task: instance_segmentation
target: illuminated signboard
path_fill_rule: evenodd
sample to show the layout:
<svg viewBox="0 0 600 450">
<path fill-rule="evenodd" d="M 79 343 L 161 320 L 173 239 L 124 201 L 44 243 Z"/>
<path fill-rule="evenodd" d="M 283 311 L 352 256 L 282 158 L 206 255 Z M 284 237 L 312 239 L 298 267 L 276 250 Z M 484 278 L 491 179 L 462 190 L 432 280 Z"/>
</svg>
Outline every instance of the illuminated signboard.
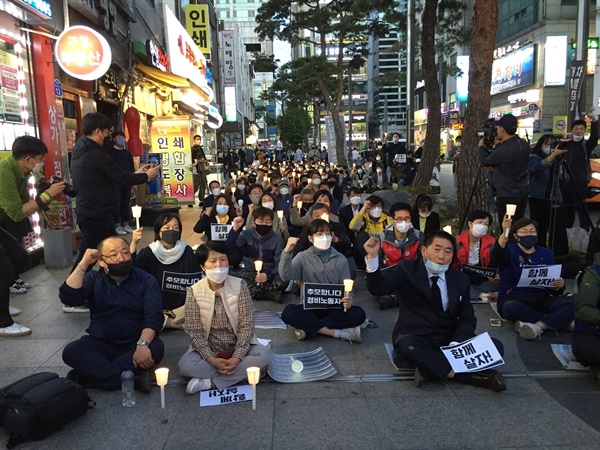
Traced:
<svg viewBox="0 0 600 450">
<path fill-rule="evenodd" d="M 105 38 L 93 29 L 83 26 L 74 26 L 63 31 L 56 42 L 55 53 L 58 63 L 62 70 L 72 77 L 83 80 L 95 80 L 103 76 L 107 71 L 111 63 L 111 50 L 109 45 Z"/>
<path fill-rule="evenodd" d="M 154 41 L 149 39 L 146 43 L 148 55 L 150 65 L 159 69 L 165 72 L 169 72 L 169 57 Z"/>
<path fill-rule="evenodd" d="M 45 19 L 52 19 L 52 8 L 51 4 L 47 1 L 43 0 L 21 0 L 16 2 L 22 7 L 28 11 L 36 15 Z"/>
<path fill-rule="evenodd" d="M 236 90 L 234 86 L 225 86 L 224 90 L 225 102 L 225 122 L 236 122 L 237 120 Z"/>
<path fill-rule="evenodd" d="M 534 46 L 531 45 L 512 52 L 505 56 L 497 59 L 493 63 L 491 93 L 492 95 L 500 93 L 525 86 L 533 83 L 534 75 Z"/>
<path fill-rule="evenodd" d="M 456 101 L 467 101 L 468 97 L 469 77 L 469 56 L 457 56 L 457 67 L 461 70 L 462 74 L 456 79 Z"/>
<path fill-rule="evenodd" d="M 186 23 L 186 29 L 188 33 L 209 61 L 210 60 L 211 46 L 210 36 L 209 17 L 208 5 L 204 4 L 198 5 L 185 5 Z"/>
<path fill-rule="evenodd" d="M 563 86 L 566 84 L 567 62 L 567 36 L 547 36 L 544 51 L 545 55 L 544 62 L 544 86 Z"/>
</svg>

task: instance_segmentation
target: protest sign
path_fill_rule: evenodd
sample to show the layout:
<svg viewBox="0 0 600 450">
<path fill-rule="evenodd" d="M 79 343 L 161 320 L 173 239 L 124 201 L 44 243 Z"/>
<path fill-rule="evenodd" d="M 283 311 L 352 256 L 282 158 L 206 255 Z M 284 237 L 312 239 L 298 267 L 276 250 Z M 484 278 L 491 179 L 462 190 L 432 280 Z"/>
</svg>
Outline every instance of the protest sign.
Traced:
<svg viewBox="0 0 600 450">
<path fill-rule="evenodd" d="M 402 164 L 406 163 L 406 154 L 396 154 L 394 158 L 397 163 L 401 163 Z"/>
<path fill-rule="evenodd" d="M 499 353 L 488 333 L 486 332 L 464 342 L 451 346 L 441 347 L 442 352 L 450 364 L 454 373 L 474 372 L 495 367 L 504 364 L 503 358 Z"/>
<path fill-rule="evenodd" d="M 549 266 L 523 266 L 521 274 L 517 287 L 528 287 L 545 288 L 552 287 L 550 283 L 554 280 L 560 277 L 561 273 L 562 265 L 553 265 Z"/>
<path fill-rule="evenodd" d="M 190 287 L 200 280 L 202 277 L 202 272 L 192 273 L 180 273 L 165 271 L 163 274 L 161 289 L 166 292 L 172 292 L 185 293 L 188 287 Z"/>
<path fill-rule="evenodd" d="M 230 224 L 211 224 L 211 240 L 216 241 L 224 241 L 228 238 L 229 233 L 234 226 Z"/>
<path fill-rule="evenodd" d="M 344 296 L 344 284 L 338 284 L 306 283 L 302 283 L 302 296 L 304 309 L 338 309 L 343 308 L 341 301 Z"/>
<path fill-rule="evenodd" d="M 462 267 L 463 273 L 470 275 L 479 275 L 485 277 L 492 278 L 496 277 L 497 273 L 498 273 L 498 269 L 494 268 L 487 268 L 465 264 Z"/>
<path fill-rule="evenodd" d="M 201 407 L 222 405 L 243 402 L 252 400 L 252 386 L 247 385 L 238 386 L 219 390 L 217 389 L 213 390 L 201 391 L 200 396 L 200 405 Z"/>
</svg>

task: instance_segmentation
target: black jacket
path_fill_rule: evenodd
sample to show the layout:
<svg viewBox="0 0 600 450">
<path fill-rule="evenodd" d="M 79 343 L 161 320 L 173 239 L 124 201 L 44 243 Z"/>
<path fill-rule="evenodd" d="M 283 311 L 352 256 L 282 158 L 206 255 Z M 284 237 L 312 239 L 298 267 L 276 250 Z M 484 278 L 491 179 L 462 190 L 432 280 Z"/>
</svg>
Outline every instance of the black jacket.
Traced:
<svg viewBox="0 0 600 450">
<path fill-rule="evenodd" d="M 135 174 L 134 172 L 124 171 L 104 148 L 92 140 L 86 137 L 82 137 L 75 144 L 72 151 L 72 176 L 74 188 L 78 191 L 76 198 L 76 213 L 87 217 L 105 219 L 112 217 L 114 206 L 113 189 L 114 185 L 127 186 L 146 183 L 149 179 L 146 174 Z"/>
<path fill-rule="evenodd" d="M 493 167 L 493 171 L 494 185 L 499 197 L 523 197 L 527 196 L 528 190 L 528 167 L 530 151 L 529 143 L 515 135 L 497 145 L 491 153 L 484 147 L 479 147 L 479 158 L 482 165 L 486 167 Z"/>
<path fill-rule="evenodd" d="M 342 207 L 339 211 L 339 212 L 338 216 L 341 223 L 345 226 L 347 230 L 350 230 L 349 225 L 350 227 L 350 223 L 354 217 L 353 211 L 352 209 L 352 205 L 349 204 Z M 363 204 L 362 203 L 358 205 L 358 212 L 362 208 Z"/>
<path fill-rule="evenodd" d="M 590 169 L 589 162 L 592 152 L 598 143 L 598 125 L 600 122 L 596 121 L 591 124 L 591 132 L 588 140 L 579 142 L 571 141 L 567 142 L 565 147 L 568 151 L 564 155 L 564 161 L 570 170 L 574 183 L 583 183 L 587 185 L 589 181 Z"/>
<path fill-rule="evenodd" d="M 474 336 L 477 322 L 470 300 L 470 285 L 468 276 L 450 267 L 445 274 L 448 296 L 448 307 L 446 312 L 433 298 L 427 271 L 421 259 L 408 261 L 401 261 L 395 266 L 384 271 L 378 270 L 372 273 L 367 273 L 367 287 L 370 293 L 377 296 L 386 295 L 399 292 L 399 312 L 392 338 L 395 347 L 402 337 L 410 335 L 425 336 L 435 339 L 462 342 Z"/>
<path fill-rule="evenodd" d="M 427 217 L 425 224 L 425 229 L 423 230 L 420 229 L 420 218 L 418 210 L 413 210 L 412 215 L 412 222 L 414 229 L 421 231 L 426 237 L 431 231 L 440 230 L 440 221 L 439 214 L 432 210 L 429 217 Z"/>
</svg>

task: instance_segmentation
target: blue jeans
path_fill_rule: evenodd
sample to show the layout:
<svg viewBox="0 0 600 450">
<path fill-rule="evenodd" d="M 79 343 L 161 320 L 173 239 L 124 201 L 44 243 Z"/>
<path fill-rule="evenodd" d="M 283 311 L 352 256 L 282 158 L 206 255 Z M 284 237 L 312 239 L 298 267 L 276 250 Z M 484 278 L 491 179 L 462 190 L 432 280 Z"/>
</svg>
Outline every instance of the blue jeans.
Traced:
<svg viewBox="0 0 600 450">
<path fill-rule="evenodd" d="M 552 300 L 542 307 L 535 308 L 518 300 L 507 300 L 502 307 L 501 314 L 505 319 L 513 321 L 519 321 L 531 323 L 541 322 L 557 333 L 574 320 L 574 299 L 567 299 L 558 297 Z"/>
</svg>

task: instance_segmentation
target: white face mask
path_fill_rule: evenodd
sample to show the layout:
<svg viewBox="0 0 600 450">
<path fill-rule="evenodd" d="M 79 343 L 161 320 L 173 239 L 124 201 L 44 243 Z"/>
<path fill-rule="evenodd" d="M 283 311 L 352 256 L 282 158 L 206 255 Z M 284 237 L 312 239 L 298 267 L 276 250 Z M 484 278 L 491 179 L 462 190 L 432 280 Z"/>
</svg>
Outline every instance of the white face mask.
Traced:
<svg viewBox="0 0 600 450">
<path fill-rule="evenodd" d="M 361 197 L 359 196 L 353 196 L 355 197 L 351 197 L 349 201 L 350 201 L 350 204 L 355 205 L 359 205 L 361 201 Z"/>
<path fill-rule="evenodd" d="M 207 278 L 214 283 L 219 284 L 224 282 L 228 275 L 229 267 L 216 267 L 218 268 L 206 269 L 205 271 Z"/>
<path fill-rule="evenodd" d="M 427 270 L 434 275 L 438 275 L 443 273 L 447 271 L 449 267 L 449 264 L 444 264 L 444 265 L 433 262 L 429 260 L 426 260 L 424 264 Z"/>
<path fill-rule="evenodd" d="M 375 218 L 379 218 L 382 214 L 382 208 L 372 208 L 369 213 L 371 216 Z"/>
<path fill-rule="evenodd" d="M 274 208 L 274 203 L 272 202 L 264 202 L 266 203 L 262 203 L 262 206 L 268 209 L 273 210 Z"/>
<path fill-rule="evenodd" d="M 36 163 L 32 169 L 32 173 L 37 174 L 42 172 L 44 168 L 44 162 L 38 162 L 40 163 Z"/>
<path fill-rule="evenodd" d="M 427 218 L 431 215 L 431 211 L 426 213 L 419 212 L 419 216 L 423 218 Z"/>
<path fill-rule="evenodd" d="M 407 233 L 413 226 L 411 222 L 407 222 L 403 221 L 402 222 L 396 223 L 395 226 L 397 230 L 401 233 Z"/>
<path fill-rule="evenodd" d="M 395 137 L 393 139 L 394 144 L 395 143 L 399 142 L 399 138 Z"/>
<path fill-rule="evenodd" d="M 573 135 L 573 141 L 578 142 L 582 140 L 583 140 L 584 136 L 582 135 Z"/>
<path fill-rule="evenodd" d="M 216 188 L 211 191 L 214 196 L 216 196 L 220 195 L 221 191 L 221 189 L 220 188 Z"/>
<path fill-rule="evenodd" d="M 318 237 L 314 237 L 313 240 L 313 244 L 316 249 L 321 250 L 326 250 L 330 248 L 332 242 L 332 238 L 333 237 L 324 235 L 325 236 Z"/>
<path fill-rule="evenodd" d="M 460 142 L 456 142 L 456 146 L 459 147 L 461 147 L 462 143 L 459 141 Z"/>
<path fill-rule="evenodd" d="M 243 191 L 245 190 L 245 185 L 241 184 L 238 184 L 237 186 L 238 190 Z"/>
<path fill-rule="evenodd" d="M 316 178 L 312 180 L 313 184 L 317 186 L 321 184 L 321 180 L 320 178 Z"/>
<path fill-rule="evenodd" d="M 229 206 L 227 205 L 217 205 L 216 207 L 216 211 L 218 215 L 223 215 L 227 214 L 229 210 Z"/>
<path fill-rule="evenodd" d="M 257 205 L 259 202 L 260 198 L 258 197 L 251 197 L 250 199 L 253 204 Z"/>
<path fill-rule="evenodd" d="M 472 227 L 471 232 L 474 237 L 479 238 L 483 236 L 487 233 L 488 229 L 488 226 L 481 224 L 473 224 Z"/>
<path fill-rule="evenodd" d="M 542 146 L 542 151 L 545 155 L 549 155 L 551 152 L 551 147 L 549 146 Z"/>
<path fill-rule="evenodd" d="M 285 196 L 286 195 L 289 193 L 289 189 L 287 188 L 280 188 L 279 190 L 280 194 Z"/>
</svg>

